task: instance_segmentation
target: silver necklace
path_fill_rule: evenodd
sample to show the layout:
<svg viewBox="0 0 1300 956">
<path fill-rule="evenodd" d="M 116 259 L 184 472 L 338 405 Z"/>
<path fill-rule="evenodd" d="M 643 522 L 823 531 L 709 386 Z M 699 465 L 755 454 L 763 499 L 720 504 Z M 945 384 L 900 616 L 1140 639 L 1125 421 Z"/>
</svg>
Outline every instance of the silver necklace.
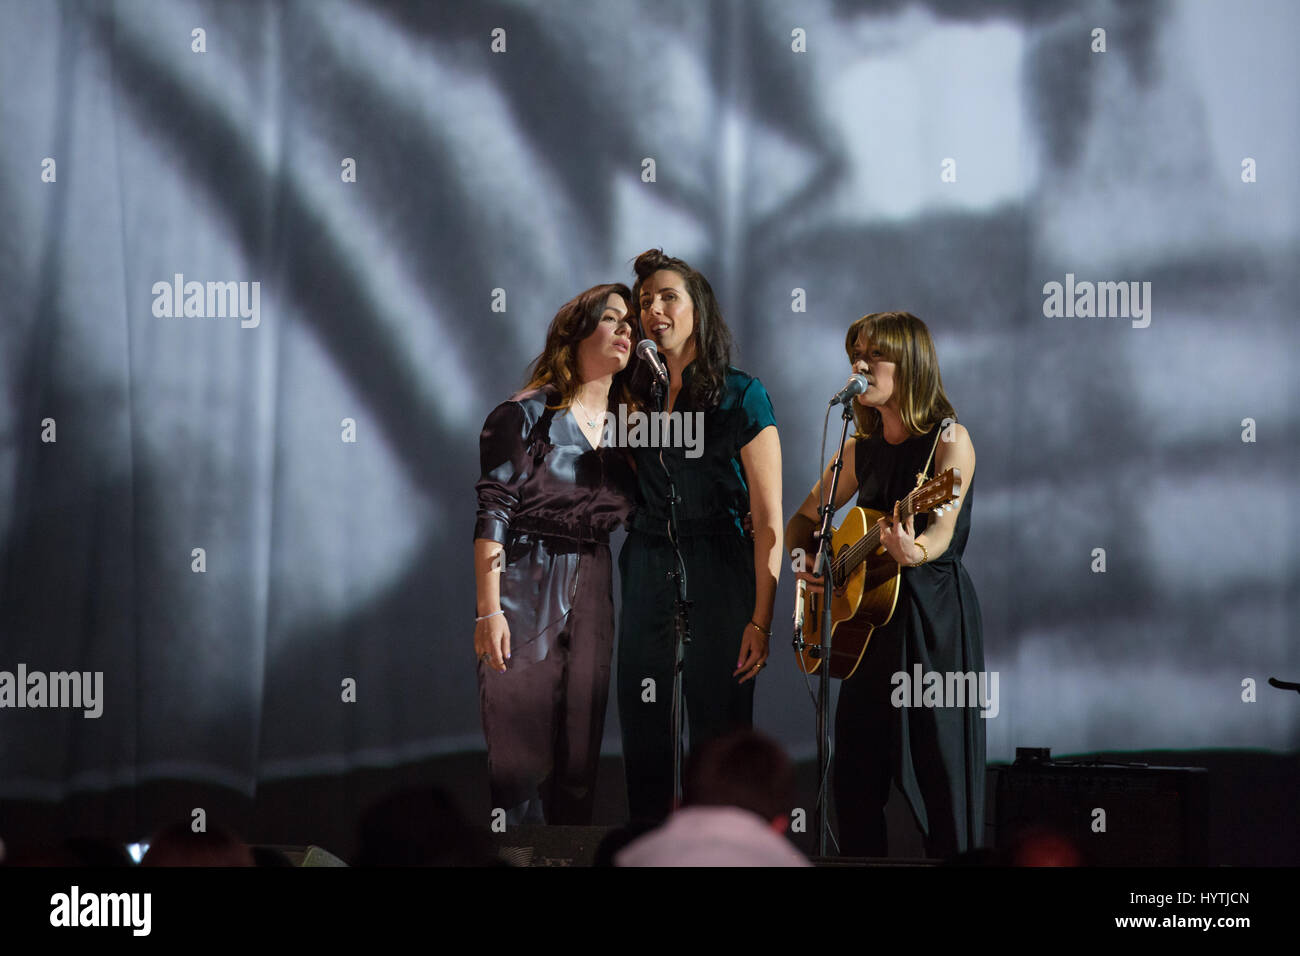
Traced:
<svg viewBox="0 0 1300 956">
<path fill-rule="evenodd" d="M 578 404 L 586 417 L 586 424 L 588 428 L 596 428 L 596 423 L 590 413 L 583 404 L 575 392 L 574 399 Z"/>
</svg>

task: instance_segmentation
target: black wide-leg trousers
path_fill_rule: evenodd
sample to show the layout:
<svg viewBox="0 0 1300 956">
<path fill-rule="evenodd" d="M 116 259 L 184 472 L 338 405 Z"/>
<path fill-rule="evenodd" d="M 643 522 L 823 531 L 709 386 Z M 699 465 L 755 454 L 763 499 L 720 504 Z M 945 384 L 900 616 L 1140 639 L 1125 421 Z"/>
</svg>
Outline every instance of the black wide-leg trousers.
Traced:
<svg viewBox="0 0 1300 956">
<path fill-rule="evenodd" d="M 675 647 L 674 612 L 675 586 L 669 575 L 675 562 L 668 537 L 633 529 L 621 550 L 622 606 L 619 631 L 618 700 L 630 816 L 633 823 L 654 823 L 672 810 L 673 786 L 672 694 Z M 755 584 L 752 540 L 739 534 L 685 536 L 680 543 L 686 567 L 692 643 L 686 648 L 684 675 L 685 721 L 691 747 L 732 730 L 751 727 L 755 681 L 739 684 L 735 671 L 745 630 L 753 611 Z"/>
</svg>

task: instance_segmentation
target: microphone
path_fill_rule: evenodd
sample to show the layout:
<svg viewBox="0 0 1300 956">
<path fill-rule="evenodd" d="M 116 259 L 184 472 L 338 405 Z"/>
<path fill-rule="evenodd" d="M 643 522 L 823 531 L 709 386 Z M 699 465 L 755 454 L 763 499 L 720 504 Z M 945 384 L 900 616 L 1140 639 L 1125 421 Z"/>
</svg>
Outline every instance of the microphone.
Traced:
<svg viewBox="0 0 1300 956">
<path fill-rule="evenodd" d="M 659 354 L 655 342 L 651 339 L 647 338 L 640 341 L 636 347 L 636 355 L 650 365 L 653 373 L 660 384 L 666 389 L 669 385 L 669 374 Z"/>
<path fill-rule="evenodd" d="M 870 384 L 866 376 L 860 373 L 856 373 L 849 378 L 846 385 L 827 405 L 846 404 L 854 398 L 868 390 Z"/>
</svg>

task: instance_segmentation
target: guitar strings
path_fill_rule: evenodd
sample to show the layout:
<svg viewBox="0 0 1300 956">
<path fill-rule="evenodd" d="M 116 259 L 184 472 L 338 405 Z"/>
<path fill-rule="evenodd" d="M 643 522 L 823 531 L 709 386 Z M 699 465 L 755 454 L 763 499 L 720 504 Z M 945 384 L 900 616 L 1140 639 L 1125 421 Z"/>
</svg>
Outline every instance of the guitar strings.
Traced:
<svg viewBox="0 0 1300 956">
<path fill-rule="evenodd" d="M 875 525 L 855 543 L 847 548 L 836 557 L 832 565 L 832 572 L 836 587 L 843 586 L 850 572 L 850 566 L 854 567 L 879 546 L 880 526 Z M 900 517 L 903 521 L 912 514 L 911 509 L 915 498 L 922 489 L 916 489 L 904 498 L 900 504 Z"/>
</svg>

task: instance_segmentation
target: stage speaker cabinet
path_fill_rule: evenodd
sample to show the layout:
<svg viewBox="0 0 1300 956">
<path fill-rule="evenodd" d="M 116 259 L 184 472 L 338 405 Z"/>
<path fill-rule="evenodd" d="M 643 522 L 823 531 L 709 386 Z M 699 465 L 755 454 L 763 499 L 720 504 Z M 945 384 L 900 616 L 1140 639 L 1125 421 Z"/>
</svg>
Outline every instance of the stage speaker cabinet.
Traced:
<svg viewBox="0 0 1300 956">
<path fill-rule="evenodd" d="M 1084 864 L 1108 866 L 1208 865 L 1208 772 L 1205 768 L 1052 760 L 1047 750 L 1018 748 L 1016 764 L 999 769 L 996 809 L 998 850 L 1008 851 L 1028 832 L 1049 832 L 1068 839 L 1079 850 Z"/>
</svg>

